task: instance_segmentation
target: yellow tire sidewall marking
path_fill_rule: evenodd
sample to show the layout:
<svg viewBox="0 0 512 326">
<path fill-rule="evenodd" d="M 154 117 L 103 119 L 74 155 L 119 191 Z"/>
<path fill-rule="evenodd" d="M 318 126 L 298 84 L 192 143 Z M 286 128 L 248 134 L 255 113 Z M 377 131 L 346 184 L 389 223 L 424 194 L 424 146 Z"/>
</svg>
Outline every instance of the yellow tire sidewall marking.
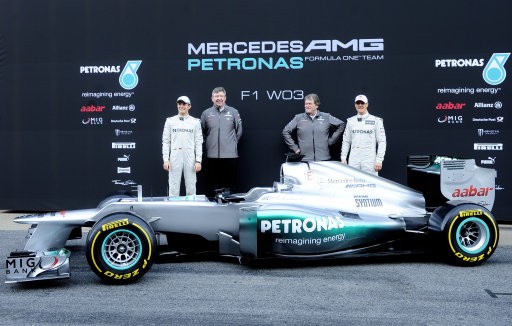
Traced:
<svg viewBox="0 0 512 326">
<path fill-rule="evenodd" d="M 98 231 L 94 238 L 92 242 L 91 249 L 91 257 L 94 265 L 99 272 L 102 273 L 102 271 L 98 266 L 95 259 L 94 251 L 95 243 L 97 239 L 101 232 L 102 231 Z"/>
<path fill-rule="evenodd" d="M 448 233 L 448 234 L 449 245 L 451 249 L 454 253 L 458 252 L 454 249 L 452 242 L 451 236 L 452 232 L 452 228 L 455 223 L 455 221 L 461 216 L 457 215 L 452 221 L 449 228 Z"/>
<path fill-rule="evenodd" d="M 494 229 L 495 234 L 493 248 L 495 248 L 497 244 L 498 238 L 498 231 L 497 226 L 493 219 L 486 213 L 483 214 L 488 217 L 489 221 L 491 221 L 492 224 Z"/>
<path fill-rule="evenodd" d="M 141 230 L 145 236 L 147 240 L 149 245 L 148 256 L 147 260 L 149 261 L 151 259 L 152 251 L 152 243 L 150 239 L 148 234 L 142 227 L 135 223 L 132 223 L 133 225 Z"/>
</svg>

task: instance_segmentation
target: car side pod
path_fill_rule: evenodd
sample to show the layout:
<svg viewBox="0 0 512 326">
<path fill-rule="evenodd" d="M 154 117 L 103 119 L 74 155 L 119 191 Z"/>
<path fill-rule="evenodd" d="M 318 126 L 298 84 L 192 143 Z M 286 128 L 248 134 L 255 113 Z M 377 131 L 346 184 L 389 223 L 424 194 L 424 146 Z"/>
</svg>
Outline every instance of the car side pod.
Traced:
<svg viewBox="0 0 512 326">
<path fill-rule="evenodd" d="M 239 260 L 240 264 L 247 264 L 254 260 L 258 258 L 258 246 L 257 231 L 258 225 L 257 212 L 258 206 L 248 207 L 240 209 L 241 214 L 239 230 L 240 244 L 240 256 Z"/>
<path fill-rule="evenodd" d="M 499 229 L 495 219 L 490 211 L 481 205 L 464 201 L 454 200 L 456 201 L 449 201 L 435 210 L 432 214 L 429 220 L 429 232 L 432 236 L 436 249 L 440 250 L 451 263 L 462 266 L 475 266 L 482 263 L 491 257 L 497 247 L 499 239 Z"/>
<path fill-rule="evenodd" d="M 70 251 L 64 248 L 59 250 L 39 252 L 23 251 L 19 251 L 11 252 L 6 261 L 6 279 L 5 283 L 13 283 L 45 280 L 70 278 L 69 263 Z"/>
</svg>

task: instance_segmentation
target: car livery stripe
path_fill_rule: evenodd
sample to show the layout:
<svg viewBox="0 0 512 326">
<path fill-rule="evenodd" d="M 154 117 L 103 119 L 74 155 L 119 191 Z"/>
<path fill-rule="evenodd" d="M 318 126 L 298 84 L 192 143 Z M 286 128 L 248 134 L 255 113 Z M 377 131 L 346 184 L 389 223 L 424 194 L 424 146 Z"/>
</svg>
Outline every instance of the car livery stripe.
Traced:
<svg viewBox="0 0 512 326">
<path fill-rule="evenodd" d="M 139 228 L 144 234 L 145 235 L 149 245 L 148 247 L 149 247 L 148 257 L 147 260 L 149 260 L 151 259 L 152 249 L 151 241 L 148 234 L 146 233 L 144 229 L 137 224 L 136 223 L 132 223 L 135 227 Z"/>
</svg>

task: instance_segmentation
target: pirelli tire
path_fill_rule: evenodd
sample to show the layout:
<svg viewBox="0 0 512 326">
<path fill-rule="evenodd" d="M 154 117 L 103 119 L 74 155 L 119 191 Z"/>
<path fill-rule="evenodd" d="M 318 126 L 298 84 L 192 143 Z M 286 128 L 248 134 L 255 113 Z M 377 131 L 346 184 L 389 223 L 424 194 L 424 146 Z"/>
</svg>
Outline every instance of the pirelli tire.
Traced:
<svg viewBox="0 0 512 326">
<path fill-rule="evenodd" d="M 446 254 L 449 262 L 461 266 L 474 266 L 482 263 L 491 257 L 497 247 L 499 236 L 499 231 L 498 226 L 491 212 L 481 206 L 473 204 L 463 204 L 452 209 L 446 216 L 444 227 L 442 234 Z"/>
<path fill-rule="evenodd" d="M 155 259 L 156 253 L 156 240 L 154 232 L 149 224 L 141 218 L 129 213 L 116 213 L 107 216 L 98 221 L 90 230 L 87 237 L 86 248 L 86 255 L 88 263 L 95 274 L 108 283 L 113 284 L 126 284 L 134 282 L 141 278 L 151 267 Z"/>
<path fill-rule="evenodd" d="M 110 204 L 116 202 L 118 202 L 123 199 L 133 199 L 134 197 L 130 195 L 124 194 L 117 194 L 115 195 L 114 195 L 107 197 L 100 202 L 97 206 L 97 208 L 101 209 Z"/>
</svg>

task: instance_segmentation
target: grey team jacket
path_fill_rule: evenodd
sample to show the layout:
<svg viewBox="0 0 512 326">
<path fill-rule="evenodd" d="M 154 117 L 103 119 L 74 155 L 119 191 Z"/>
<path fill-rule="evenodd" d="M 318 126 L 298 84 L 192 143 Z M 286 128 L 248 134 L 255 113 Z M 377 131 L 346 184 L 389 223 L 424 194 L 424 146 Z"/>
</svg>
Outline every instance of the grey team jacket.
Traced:
<svg viewBox="0 0 512 326">
<path fill-rule="evenodd" d="M 301 154 L 305 155 L 304 160 L 316 160 L 314 161 L 330 160 L 329 146 L 333 145 L 343 133 L 346 124 L 341 120 L 326 113 L 318 111 L 316 116 L 312 118 L 306 113 L 297 114 L 285 127 L 282 132 L 285 142 L 293 152 L 300 148 Z M 293 133 L 296 129 L 297 135 L 298 145 L 293 138 Z"/>
<path fill-rule="evenodd" d="M 239 113 L 235 108 L 225 105 L 223 110 L 219 112 L 219 110 L 214 107 L 209 108 L 204 111 L 201 116 L 201 124 L 206 141 L 206 154 L 208 158 L 238 158 L 237 144 L 242 135 L 242 121 Z"/>
</svg>

